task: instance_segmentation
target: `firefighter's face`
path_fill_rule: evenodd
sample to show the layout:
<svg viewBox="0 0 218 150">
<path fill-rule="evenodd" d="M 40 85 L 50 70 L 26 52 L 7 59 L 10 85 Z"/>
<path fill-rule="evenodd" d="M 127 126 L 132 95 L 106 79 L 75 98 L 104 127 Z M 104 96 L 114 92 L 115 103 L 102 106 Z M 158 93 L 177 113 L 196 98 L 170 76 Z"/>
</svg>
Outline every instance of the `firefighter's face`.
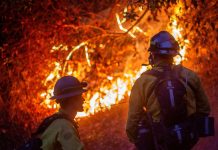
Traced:
<svg viewBox="0 0 218 150">
<path fill-rule="evenodd" d="M 69 104 L 71 108 L 75 111 L 83 111 L 83 104 L 85 99 L 83 98 L 82 93 L 81 95 L 75 96 L 71 98 Z"/>
<path fill-rule="evenodd" d="M 77 98 L 77 102 L 76 106 L 78 111 L 83 111 L 83 104 L 85 100 L 83 97 L 82 93 L 81 96 L 80 94 Z"/>
</svg>

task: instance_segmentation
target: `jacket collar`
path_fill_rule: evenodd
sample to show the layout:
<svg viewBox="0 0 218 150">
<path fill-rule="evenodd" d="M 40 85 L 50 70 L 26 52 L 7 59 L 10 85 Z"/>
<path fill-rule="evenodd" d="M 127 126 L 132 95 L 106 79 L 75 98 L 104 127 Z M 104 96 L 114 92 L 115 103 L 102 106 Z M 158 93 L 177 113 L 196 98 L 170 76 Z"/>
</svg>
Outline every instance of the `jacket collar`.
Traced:
<svg viewBox="0 0 218 150">
<path fill-rule="evenodd" d="M 74 118 L 67 113 L 64 109 L 60 108 L 58 112 L 56 113 L 67 116 L 71 121 L 76 129 L 78 129 L 78 124 L 74 119 Z"/>
<path fill-rule="evenodd" d="M 154 69 L 159 71 L 163 71 L 165 67 L 166 68 L 173 68 L 174 65 L 173 64 L 169 64 L 163 61 L 163 60 L 160 60 L 156 61 L 152 69 Z"/>
<path fill-rule="evenodd" d="M 58 114 L 64 115 L 70 117 L 68 118 L 72 118 L 73 121 L 73 116 L 71 116 L 68 112 L 61 108 L 60 108 L 58 112 Z"/>
</svg>

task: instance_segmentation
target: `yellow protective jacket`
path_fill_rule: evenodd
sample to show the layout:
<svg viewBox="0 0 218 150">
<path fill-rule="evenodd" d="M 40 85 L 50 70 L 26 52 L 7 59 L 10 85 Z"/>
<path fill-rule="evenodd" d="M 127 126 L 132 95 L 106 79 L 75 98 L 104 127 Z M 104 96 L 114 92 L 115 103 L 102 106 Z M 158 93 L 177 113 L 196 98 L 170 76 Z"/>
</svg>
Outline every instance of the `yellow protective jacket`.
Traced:
<svg viewBox="0 0 218 150">
<path fill-rule="evenodd" d="M 156 80 L 156 77 L 145 73 L 140 76 L 141 77 L 136 80 L 132 89 L 129 102 L 129 106 L 128 117 L 126 127 L 126 132 L 128 137 L 130 141 L 134 143 L 137 142 L 138 124 L 140 120 L 145 116 L 142 115 L 145 115 L 143 107 L 147 108 L 146 109 L 151 115 L 154 122 L 159 122 L 160 120 L 160 106 L 154 91 L 151 91 L 154 84 Z M 186 86 L 187 85 L 183 80 L 181 80 L 184 84 L 186 87 L 187 91 L 186 97 L 187 101 L 187 107 L 188 115 L 190 115 L 196 113 L 200 113 L 209 114 L 210 110 L 210 105 L 209 107 L 208 99 L 202 87 L 199 77 L 192 71 L 182 66 L 176 66 L 181 68 L 180 76 L 192 85 L 192 87 Z M 159 63 L 152 68 L 159 71 L 163 71 L 163 67 L 164 65 L 163 63 Z M 149 99 L 147 97 L 150 92 L 151 92 Z"/>
<path fill-rule="evenodd" d="M 57 119 L 50 124 L 49 126 L 40 137 L 42 139 L 42 143 L 43 143 L 41 148 L 44 150 L 82 150 L 84 146 L 82 142 L 80 140 L 78 132 L 77 127 L 70 122 L 69 120 L 60 118 L 62 119 Z M 62 110 L 60 109 L 58 113 L 63 114 L 67 114 Z"/>
</svg>

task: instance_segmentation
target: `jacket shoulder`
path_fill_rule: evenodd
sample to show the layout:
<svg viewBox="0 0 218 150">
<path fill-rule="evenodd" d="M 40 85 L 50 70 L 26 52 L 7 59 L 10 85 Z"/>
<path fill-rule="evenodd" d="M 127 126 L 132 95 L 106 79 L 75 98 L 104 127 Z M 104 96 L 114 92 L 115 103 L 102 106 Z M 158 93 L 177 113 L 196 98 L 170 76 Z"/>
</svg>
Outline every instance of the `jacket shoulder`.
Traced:
<svg viewBox="0 0 218 150">
<path fill-rule="evenodd" d="M 140 78 L 156 78 L 154 77 L 156 76 L 152 75 L 154 70 L 152 69 L 148 69 L 150 70 L 147 70 L 141 74 Z"/>
<path fill-rule="evenodd" d="M 201 81 L 200 80 L 199 76 L 196 74 L 198 73 L 196 73 L 192 70 L 185 67 L 183 67 L 182 66 L 181 77 L 187 81 L 192 85 L 197 88 L 197 86 L 199 86 Z"/>
<path fill-rule="evenodd" d="M 182 69 L 190 73 L 195 74 L 196 74 L 194 71 L 186 67 L 182 66 L 180 66 Z"/>
<path fill-rule="evenodd" d="M 184 74 L 189 76 L 190 77 L 198 78 L 198 77 L 197 73 L 190 69 L 183 66 L 181 66 L 182 70 L 182 76 Z"/>
<path fill-rule="evenodd" d="M 45 130 L 50 131 L 48 130 L 54 131 L 58 133 L 67 132 L 65 131 L 73 132 L 76 136 L 77 134 L 77 126 L 76 128 L 72 122 L 68 120 L 63 118 L 58 118 L 60 119 L 55 119 L 57 120 L 53 121 L 52 124 Z"/>
<path fill-rule="evenodd" d="M 147 82 L 151 82 L 155 80 L 157 78 L 150 73 L 151 71 L 152 70 L 148 70 L 144 72 L 140 75 L 140 77 L 136 80 L 136 84 L 137 82 L 140 83 Z"/>
<path fill-rule="evenodd" d="M 63 118 L 59 118 L 52 122 L 52 123 L 41 136 L 41 138 L 43 142 L 43 144 L 42 148 L 45 149 L 54 149 L 54 148 L 51 143 L 53 143 L 57 141 L 62 143 L 61 145 L 65 147 L 65 148 L 68 147 L 67 149 L 73 149 L 72 146 L 75 148 L 76 147 L 80 148 L 81 149 L 83 148 L 83 144 L 81 143 L 79 139 L 79 135 L 77 130 L 72 123 L 68 120 Z"/>
</svg>

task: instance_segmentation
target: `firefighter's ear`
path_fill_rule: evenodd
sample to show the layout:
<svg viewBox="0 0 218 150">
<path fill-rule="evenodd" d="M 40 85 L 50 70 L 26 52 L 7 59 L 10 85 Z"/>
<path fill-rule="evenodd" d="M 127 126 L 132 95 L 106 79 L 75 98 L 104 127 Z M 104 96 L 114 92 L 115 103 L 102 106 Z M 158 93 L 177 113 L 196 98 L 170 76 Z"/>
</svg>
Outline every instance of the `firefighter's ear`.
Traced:
<svg viewBox="0 0 218 150">
<path fill-rule="evenodd" d="M 152 67 L 154 64 L 154 58 L 151 52 L 148 59 L 149 59 L 149 63 Z"/>
</svg>

